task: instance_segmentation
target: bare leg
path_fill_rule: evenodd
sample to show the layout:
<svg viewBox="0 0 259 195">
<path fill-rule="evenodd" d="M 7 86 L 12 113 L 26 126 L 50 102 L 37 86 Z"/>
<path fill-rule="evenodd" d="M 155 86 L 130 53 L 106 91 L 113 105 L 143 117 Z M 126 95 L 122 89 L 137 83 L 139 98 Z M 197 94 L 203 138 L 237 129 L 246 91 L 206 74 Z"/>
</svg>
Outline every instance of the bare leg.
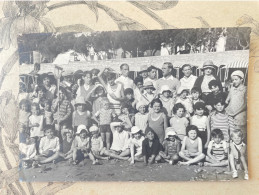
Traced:
<svg viewBox="0 0 259 195">
<path fill-rule="evenodd" d="M 232 171 L 236 171 L 235 161 L 234 158 L 233 154 L 230 153 L 229 155 L 229 159 L 230 165 Z"/>
<path fill-rule="evenodd" d="M 101 137 L 105 147 L 106 144 L 107 146 L 106 138 L 106 134 L 105 133 L 101 133 Z"/>
<path fill-rule="evenodd" d="M 56 153 L 49 157 L 44 160 L 38 161 L 43 164 L 46 163 L 52 162 L 52 161 L 57 159 L 59 156 L 59 152 L 56 152 Z"/>
<path fill-rule="evenodd" d="M 106 146 L 108 150 L 110 149 L 111 145 L 111 133 L 109 132 L 110 133 L 106 133 Z"/>
<path fill-rule="evenodd" d="M 113 158 L 116 158 L 122 160 L 128 160 L 129 157 L 125 157 L 128 156 L 130 154 L 130 150 L 128 149 L 127 149 L 121 153 L 122 154 L 118 155 L 111 151 L 107 151 L 107 155 L 108 155 Z"/>
<path fill-rule="evenodd" d="M 180 164 L 184 165 L 188 165 L 200 162 L 201 160 L 205 158 L 205 156 L 202 152 L 201 154 L 186 162 L 183 162 Z"/>
<path fill-rule="evenodd" d="M 179 153 L 179 156 L 183 159 L 187 161 L 191 160 L 192 159 L 186 156 L 185 155 L 181 150 Z"/>
<path fill-rule="evenodd" d="M 92 160 L 93 163 L 91 164 L 96 164 L 96 160 L 94 156 L 90 151 L 89 154 L 88 153 L 90 160 Z"/>
<path fill-rule="evenodd" d="M 248 168 L 245 157 L 243 156 L 245 155 L 241 155 L 240 159 L 242 164 L 244 168 L 244 170 L 247 174 L 248 171 Z"/>
<path fill-rule="evenodd" d="M 135 159 L 133 158 L 135 157 L 134 154 L 134 144 L 131 144 L 130 147 L 130 151 L 131 159 L 130 157 L 131 161 L 130 164 L 134 164 Z"/>
<path fill-rule="evenodd" d="M 228 160 L 221 160 L 223 161 L 213 163 L 209 162 L 205 162 L 204 165 L 204 166 L 219 167 L 223 167 L 228 165 Z"/>
</svg>

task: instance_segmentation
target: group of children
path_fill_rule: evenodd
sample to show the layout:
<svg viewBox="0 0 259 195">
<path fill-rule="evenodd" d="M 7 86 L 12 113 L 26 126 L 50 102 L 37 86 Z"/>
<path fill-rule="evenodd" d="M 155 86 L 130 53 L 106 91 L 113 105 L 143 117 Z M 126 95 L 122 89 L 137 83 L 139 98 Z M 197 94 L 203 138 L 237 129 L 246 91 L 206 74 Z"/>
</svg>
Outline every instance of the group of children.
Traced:
<svg viewBox="0 0 259 195">
<path fill-rule="evenodd" d="M 27 98 L 20 101 L 20 142 L 21 160 L 23 168 L 39 166 L 45 163 L 56 163 L 61 160 L 68 160 L 68 162 L 76 165 L 85 158 L 90 158 L 93 164 L 100 164 L 99 160 L 108 160 L 112 158 L 123 160 L 128 160 L 131 165 L 138 161 L 148 164 L 160 162 L 166 162 L 170 164 L 188 165 L 195 164 L 219 167 L 230 166 L 233 173 L 233 178 L 238 177 L 238 166 L 242 166 L 245 172 L 245 179 L 249 179 L 246 158 L 246 131 L 236 124 L 233 117 L 231 104 L 235 91 L 244 88 L 243 79 L 241 71 L 236 71 L 231 74 L 233 84 L 228 92 L 223 92 L 220 88 L 220 84 L 214 79 L 207 84 L 211 92 L 205 99 L 199 88 L 194 87 L 190 90 L 179 87 L 176 91 L 172 91 L 167 85 L 163 85 L 159 91 L 156 90 L 156 80 L 155 67 L 151 66 L 146 70 L 140 72 L 134 81 L 128 77 L 129 67 L 126 63 L 120 67 L 122 75 L 117 80 L 115 74 L 106 70 L 102 71 L 95 69 L 91 71 L 78 71 L 74 74 L 65 74 L 58 92 L 56 86 L 52 83 L 49 75 L 44 75 L 42 85 L 36 86 L 34 91 Z"/>
</svg>

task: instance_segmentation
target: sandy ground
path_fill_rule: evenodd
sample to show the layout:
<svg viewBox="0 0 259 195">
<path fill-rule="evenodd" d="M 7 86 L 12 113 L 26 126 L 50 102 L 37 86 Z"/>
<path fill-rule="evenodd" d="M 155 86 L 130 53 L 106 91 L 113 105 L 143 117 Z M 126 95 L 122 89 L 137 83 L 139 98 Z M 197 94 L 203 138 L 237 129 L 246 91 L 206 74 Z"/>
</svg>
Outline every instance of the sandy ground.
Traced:
<svg viewBox="0 0 259 195">
<path fill-rule="evenodd" d="M 20 179 L 23 181 L 93 181 L 221 181 L 219 180 L 229 181 L 233 180 L 232 176 L 230 173 L 225 172 L 229 170 L 227 168 L 205 167 L 199 167 L 198 165 L 186 166 L 170 165 L 166 163 L 160 163 L 146 166 L 142 163 L 138 162 L 133 165 L 129 165 L 129 161 L 118 161 L 114 160 L 104 161 L 100 161 L 103 165 L 92 165 L 90 160 L 86 160 L 77 165 L 71 165 L 67 162 L 63 161 L 56 164 L 47 164 L 42 166 L 38 168 L 31 168 L 20 171 Z M 243 171 L 240 171 L 239 178 L 235 179 L 234 180 L 238 180 L 243 179 Z"/>
</svg>

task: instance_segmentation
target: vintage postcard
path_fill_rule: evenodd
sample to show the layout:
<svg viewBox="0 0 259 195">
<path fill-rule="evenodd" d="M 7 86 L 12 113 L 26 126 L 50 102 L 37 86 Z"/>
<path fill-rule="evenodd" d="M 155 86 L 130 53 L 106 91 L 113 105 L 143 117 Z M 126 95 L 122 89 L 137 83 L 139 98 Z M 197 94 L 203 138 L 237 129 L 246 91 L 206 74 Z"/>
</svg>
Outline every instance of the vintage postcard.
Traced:
<svg viewBox="0 0 259 195">
<path fill-rule="evenodd" d="M 208 190 L 212 193 L 258 194 L 258 161 L 259 135 L 257 131 L 258 127 L 258 117 L 259 103 L 258 98 L 259 90 L 258 86 L 259 80 L 258 74 L 259 56 L 259 6 L 258 1 L 180 1 L 176 0 L 170 1 L 117 1 L 111 2 L 103 1 L 14 1 L 2 0 L 0 4 L 0 108 L 0 194 L 71 194 L 75 193 L 80 194 L 164 194 L 172 193 L 177 194 L 191 194 L 195 193 L 206 194 Z M 26 85 L 24 79 L 29 72 L 32 79 L 34 67 L 23 73 L 23 78 L 19 76 L 20 63 L 34 66 L 34 61 L 43 64 L 49 61 L 34 60 L 33 56 L 40 59 L 37 51 L 32 53 L 30 57 L 21 57 L 20 48 L 18 52 L 17 38 L 24 34 L 37 33 L 54 33 L 59 34 L 71 32 L 117 31 L 167 29 L 208 28 L 215 28 L 217 27 L 230 28 L 251 27 L 250 44 L 246 40 L 241 40 L 237 50 L 249 50 L 249 67 L 247 73 L 241 68 L 245 76 L 245 85 L 247 89 L 247 139 L 248 167 L 249 182 L 244 182 L 244 169 L 238 170 L 238 179 L 232 179 L 233 172 L 226 167 L 213 169 L 204 166 L 200 168 L 196 165 L 176 167 L 187 171 L 179 174 L 194 181 L 228 180 L 237 182 L 147 182 L 106 182 L 110 179 L 115 180 L 115 175 L 108 175 L 104 182 L 50 182 L 56 173 L 55 168 L 62 169 L 61 161 L 54 166 L 50 163 L 41 169 L 37 168 L 37 172 L 31 172 L 31 179 L 19 174 L 23 171 L 21 159 L 19 148 L 19 103 L 19 94 L 24 93 Z M 85 173 L 85 169 L 88 165 L 88 171 L 95 167 L 90 159 L 85 159 L 85 165 L 72 165 L 64 170 L 76 169 L 82 166 L 82 171 L 76 172 L 77 181 L 79 177 L 87 178 L 79 174 Z M 143 169 L 137 161 L 130 172 L 133 181 L 139 172 L 135 168 Z M 40 82 L 41 71 L 37 71 L 40 66 L 36 65 L 35 80 L 28 83 Z M 123 177 L 130 168 L 126 163 L 123 171 L 116 176 Z M 179 71 L 180 76 L 173 67 L 173 77 L 182 78 L 183 72 Z M 168 163 L 158 163 L 151 166 L 160 166 L 171 168 Z M 150 169 L 150 180 L 157 180 L 151 178 L 158 170 Z M 200 76 L 202 72 L 196 72 L 193 66 L 193 75 Z M 53 70 L 51 70 L 51 81 L 54 80 L 54 85 L 58 86 L 53 77 Z M 70 181 L 75 179 L 66 174 L 69 179 L 63 179 L 63 181 Z M 156 74 L 161 78 L 163 73 L 159 69 Z M 225 88 L 222 76 L 218 75 L 222 83 L 223 90 Z M 163 62 L 154 64 L 162 69 Z M 83 52 L 72 48 L 78 54 Z M 129 76 L 133 79 L 131 71 L 131 66 Z M 223 68 L 220 75 L 225 75 Z M 35 180 L 43 182 L 27 182 Z M 117 74 L 120 70 L 113 70 Z M 206 174 L 203 170 L 210 170 Z M 216 61 L 212 61 L 217 67 Z M 165 176 L 171 175 L 166 172 Z M 29 168 L 24 171 L 33 170 Z M 160 45 L 158 50 L 162 49 Z M 174 66 L 176 62 L 172 61 Z M 167 178 L 163 180 L 170 181 Z M 100 179 L 99 175 L 95 176 Z"/>
<path fill-rule="evenodd" d="M 20 152 L 20 181 L 196 181 L 249 179 L 247 160 L 247 87 L 249 52 L 250 28 L 225 28 L 176 29 L 168 30 L 66 33 L 26 34 L 19 36 L 18 40 L 20 72 L 19 112 Z"/>
</svg>

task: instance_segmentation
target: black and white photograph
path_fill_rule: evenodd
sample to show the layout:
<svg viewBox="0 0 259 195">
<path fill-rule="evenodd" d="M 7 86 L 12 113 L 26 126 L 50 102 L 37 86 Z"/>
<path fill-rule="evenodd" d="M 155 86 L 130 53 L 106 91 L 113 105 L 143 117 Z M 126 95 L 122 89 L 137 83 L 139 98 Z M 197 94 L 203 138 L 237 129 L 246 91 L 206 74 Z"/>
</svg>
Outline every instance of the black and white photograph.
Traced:
<svg viewBox="0 0 259 195">
<path fill-rule="evenodd" d="M 20 140 L 19 147 L 20 153 L 19 174 L 20 180 L 29 182 L 54 181 L 172 181 L 232 181 L 249 179 L 247 156 L 247 88 L 250 38 L 251 29 L 247 27 L 221 27 L 215 28 L 153 30 L 135 31 L 119 31 L 56 33 L 24 34 L 18 37 L 19 66 L 19 126 Z"/>
</svg>

